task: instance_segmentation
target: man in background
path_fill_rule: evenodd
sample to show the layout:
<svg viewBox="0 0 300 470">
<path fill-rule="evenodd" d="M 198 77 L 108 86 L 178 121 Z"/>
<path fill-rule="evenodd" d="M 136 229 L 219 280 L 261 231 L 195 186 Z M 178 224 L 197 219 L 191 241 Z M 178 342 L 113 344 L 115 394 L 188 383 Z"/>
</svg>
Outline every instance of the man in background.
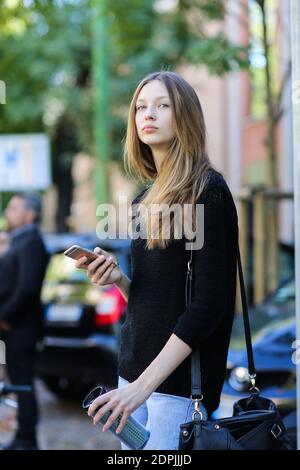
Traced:
<svg viewBox="0 0 300 470">
<path fill-rule="evenodd" d="M 14 439 L 3 448 L 7 450 L 38 450 L 36 430 L 38 419 L 38 410 L 33 381 L 36 351 L 36 343 L 41 336 L 42 328 L 42 308 L 40 298 L 41 289 L 48 261 L 48 255 L 41 237 L 38 227 L 41 216 L 41 204 L 40 199 L 36 194 L 22 193 L 13 196 L 10 200 L 5 211 L 10 239 L 10 247 L 0 260 L 0 330 L 6 345 L 6 364 L 8 377 L 13 385 L 32 385 L 33 393 L 19 393 L 18 398 L 18 409 L 17 414 L 18 428 Z"/>
</svg>

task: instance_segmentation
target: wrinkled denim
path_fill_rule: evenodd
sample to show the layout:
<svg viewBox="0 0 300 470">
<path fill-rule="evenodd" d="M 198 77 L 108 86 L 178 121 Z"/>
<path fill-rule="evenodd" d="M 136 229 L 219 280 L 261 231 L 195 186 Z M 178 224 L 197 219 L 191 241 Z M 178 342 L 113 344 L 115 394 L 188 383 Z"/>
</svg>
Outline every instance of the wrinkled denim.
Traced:
<svg viewBox="0 0 300 470">
<path fill-rule="evenodd" d="M 147 400 L 138 408 L 131 415 L 150 431 L 150 437 L 146 445 L 143 450 L 174 450 L 178 449 L 179 431 L 180 424 L 191 420 L 194 409 L 193 405 L 190 399 L 186 397 L 179 396 L 161 393 L 153 392 Z M 118 389 L 130 383 L 119 376 L 118 385 Z M 199 410 L 203 413 L 203 418 L 207 420 L 207 413 L 202 403 Z M 121 443 L 122 450 L 130 450 L 125 444 Z"/>
</svg>

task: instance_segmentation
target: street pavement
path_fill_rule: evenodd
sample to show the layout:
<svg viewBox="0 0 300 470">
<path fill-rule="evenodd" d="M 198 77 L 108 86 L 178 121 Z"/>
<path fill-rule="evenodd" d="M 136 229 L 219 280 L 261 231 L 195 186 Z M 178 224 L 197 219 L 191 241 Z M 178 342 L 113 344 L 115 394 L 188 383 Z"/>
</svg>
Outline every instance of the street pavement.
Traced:
<svg viewBox="0 0 300 470">
<path fill-rule="evenodd" d="M 81 407 L 81 402 L 60 400 L 48 390 L 41 380 L 36 380 L 36 385 L 40 407 L 39 442 L 41 449 L 48 450 L 120 450 L 120 441 L 110 432 L 102 432 L 102 426 L 98 425 L 94 426 L 91 419 L 87 415 Z M 15 411 L 11 408 L 0 405 L 0 442 L 5 443 L 10 439 L 14 432 L 15 424 Z"/>
</svg>

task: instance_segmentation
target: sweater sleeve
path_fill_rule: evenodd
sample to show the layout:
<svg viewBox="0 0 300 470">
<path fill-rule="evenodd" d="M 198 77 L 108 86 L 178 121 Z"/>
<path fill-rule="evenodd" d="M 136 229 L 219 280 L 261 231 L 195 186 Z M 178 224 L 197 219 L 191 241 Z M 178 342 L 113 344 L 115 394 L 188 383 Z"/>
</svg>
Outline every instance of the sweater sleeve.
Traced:
<svg viewBox="0 0 300 470">
<path fill-rule="evenodd" d="M 222 313 L 226 310 L 226 306 L 232 291 L 231 287 L 232 277 L 228 272 L 228 255 L 233 257 L 234 253 L 229 253 L 227 239 L 231 234 L 228 224 L 232 224 L 233 220 L 229 217 L 230 211 L 226 211 L 226 204 L 228 204 L 228 196 L 220 185 L 205 191 L 205 195 L 198 202 L 204 204 L 204 242 L 202 248 L 193 251 L 193 281 L 192 298 L 189 312 L 185 311 L 180 315 L 172 332 L 193 349 L 198 348 L 200 342 L 208 338 L 218 326 L 222 319 Z M 201 226 L 196 228 L 201 231 Z"/>
</svg>

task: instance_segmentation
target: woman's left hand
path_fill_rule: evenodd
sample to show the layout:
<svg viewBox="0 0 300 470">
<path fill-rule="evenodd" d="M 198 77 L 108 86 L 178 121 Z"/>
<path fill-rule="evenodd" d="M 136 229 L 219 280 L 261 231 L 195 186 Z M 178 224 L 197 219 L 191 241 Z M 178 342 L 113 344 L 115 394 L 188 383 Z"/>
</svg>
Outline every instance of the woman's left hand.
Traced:
<svg viewBox="0 0 300 470">
<path fill-rule="evenodd" d="M 125 386 L 108 392 L 95 399 L 88 409 L 88 415 L 93 417 L 93 423 L 97 424 L 105 413 L 112 410 L 112 413 L 103 427 L 103 431 L 107 431 L 120 414 L 122 417 L 116 432 L 120 433 L 123 429 L 129 416 L 150 396 L 151 392 L 144 391 L 136 381 Z M 102 407 L 96 412 L 100 405 Z"/>
</svg>

